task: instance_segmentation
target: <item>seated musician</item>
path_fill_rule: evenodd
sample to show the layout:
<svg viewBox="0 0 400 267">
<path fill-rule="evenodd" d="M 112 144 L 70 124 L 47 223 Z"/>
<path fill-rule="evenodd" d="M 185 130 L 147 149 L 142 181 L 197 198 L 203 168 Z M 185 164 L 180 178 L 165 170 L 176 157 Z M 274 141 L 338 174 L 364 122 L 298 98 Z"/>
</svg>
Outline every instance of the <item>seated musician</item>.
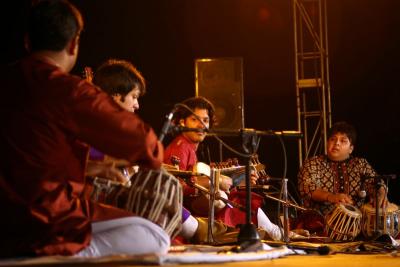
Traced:
<svg viewBox="0 0 400 267">
<path fill-rule="evenodd" d="M 109 59 L 98 67 L 93 76 L 93 82 L 100 87 L 104 91 L 110 95 L 119 106 L 128 111 L 133 113 L 139 109 L 139 97 L 144 95 L 146 91 L 146 85 L 145 80 L 141 73 L 129 61 L 123 60 Z M 91 146 L 86 174 L 88 176 L 96 177 L 96 176 L 113 180 L 123 183 L 128 182 L 130 177 L 137 169 L 135 166 L 128 165 L 126 161 L 114 158 L 99 151 Z M 182 229 L 179 235 L 185 239 L 191 239 L 195 234 L 198 228 L 198 221 L 191 215 L 189 211 L 183 208 L 182 221 Z"/>
<path fill-rule="evenodd" d="M 374 195 L 374 190 L 369 181 L 361 181 L 367 177 L 372 177 L 377 174 L 366 159 L 352 156 L 356 139 L 356 132 L 353 126 L 345 122 L 337 122 L 329 129 L 328 133 L 327 154 L 316 156 L 306 160 L 303 164 L 298 175 L 298 185 L 301 198 L 304 203 L 305 207 L 319 211 L 323 216 L 328 214 L 334 209 L 335 205 L 340 203 L 353 205 L 360 208 L 368 191 L 370 196 Z M 387 206 L 385 186 L 379 190 L 379 206 Z M 374 197 L 369 199 L 374 202 Z M 366 189 L 360 188 L 365 185 Z"/>
<path fill-rule="evenodd" d="M 167 253 L 170 243 L 169 236 L 161 227 L 130 212 L 113 207 L 99 204 L 82 197 L 85 181 L 84 174 L 89 144 L 112 156 L 125 159 L 131 163 L 139 162 L 151 170 L 160 168 L 163 157 L 163 147 L 151 127 L 143 122 L 140 118 L 118 106 L 112 98 L 97 87 L 77 76 L 69 74 L 76 62 L 83 25 L 82 16 L 75 6 L 65 0 L 59 1 L 36 1 L 29 15 L 27 40 L 30 54 L 18 62 L 2 69 L 0 76 L 4 96 L 0 99 L 0 122 L 2 126 L 0 142 L 1 157 L 0 164 L 0 204 L 3 218 L 0 223 L 0 258 L 51 255 L 103 256 L 119 253 L 131 254 L 154 253 Z"/>
<path fill-rule="evenodd" d="M 109 59 L 98 67 L 94 76 L 93 77 L 93 83 L 99 87 L 113 98 L 116 103 L 125 110 L 133 113 L 139 109 L 139 97 L 144 95 L 146 91 L 146 83 L 144 78 L 140 72 L 129 62 L 125 60 Z M 133 174 L 134 170 L 127 161 L 113 158 L 105 154 L 91 146 L 89 154 L 89 159 L 86 172 L 86 176 L 97 176 L 114 180 L 123 183 L 128 183 L 130 174 Z M 125 171 L 125 174 L 121 171 Z"/>
<path fill-rule="evenodd" d="M 165 150 L 164 159 L 165 163 L 173 165 L 179 163 L 179 169 L 192 171 L 197 161 L 196 151 L 199 144 L 206 138 L 206 133 L 201 131 L 185 131 L 175 137 Z M 175 124 L 190 128 L 204 129 L 212 127 L 215 119 L 214 114 L 214 108 L 212 103 L 203 97 L 194 97 L 185 100 L 181 103 L 185 105 L 191 110 L 181 107 L 178 108 L 174 115 L 174 120 Z M 259 227 L 264 229 L 272 239 L 277 240 L 281 239 L 281 230 L 277 225 L 273 224 L 262 210 L 258 208 L 253 219 Z M 195 214 L 197 212 L 193 208 L 192 200 L 190 196 L 195 194 L 196 189 L 189 184 L 192 183 L 198 183 L 206 187 L 209 182 L 207 177 L 204 182 L 204 177 L 192 177 L 188 183 L 183 182 L 184 191 L 185 207 Z M 221 176 L 219 188 L 223 191 L 227 192 L 232 184 L 232 179 L 226 176 Z M 236 228 L 236 224 L 245 222 L 238 222 L 228 221 L 223 214 L 216 215 L 225 223 Z M 219 212 L 226 212 L 226 207 Z M 217 207 L 222 203 L 216 202 Z M 178 162 L 174 161 L 179 158 Z M 292 237 L 295 234 L 291 233 Z M 206 198 L 204 201 L 208 201 Z"/>
</svg>

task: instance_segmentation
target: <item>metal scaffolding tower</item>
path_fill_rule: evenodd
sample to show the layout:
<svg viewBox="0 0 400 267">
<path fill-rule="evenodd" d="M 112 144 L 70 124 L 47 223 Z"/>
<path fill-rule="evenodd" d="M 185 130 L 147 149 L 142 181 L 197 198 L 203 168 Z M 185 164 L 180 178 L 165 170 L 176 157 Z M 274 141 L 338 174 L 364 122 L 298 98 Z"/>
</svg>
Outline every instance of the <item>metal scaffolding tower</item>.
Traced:
<svg viewBox="0 0 400 267">
<path fill-rule="evenodd" d="M 327 11 L 326 0 L 292 0 L 294 30 L 295 62 L 297 117 L 298 130 L 303 134 L 303 138 L 299 140 L 299 166 L 306 158 L 322 153 L 326 153 L 327 134 L 327 130 L 331 125 L 331 105 L 329 77 L 328 45 L 327 38 Z"/>
</svg>

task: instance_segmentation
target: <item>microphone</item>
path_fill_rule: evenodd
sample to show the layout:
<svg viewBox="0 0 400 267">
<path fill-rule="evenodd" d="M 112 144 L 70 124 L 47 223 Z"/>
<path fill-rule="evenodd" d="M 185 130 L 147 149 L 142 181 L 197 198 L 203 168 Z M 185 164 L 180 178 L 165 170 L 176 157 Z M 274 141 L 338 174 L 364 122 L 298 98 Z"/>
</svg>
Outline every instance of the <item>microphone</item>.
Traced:
<svg viewBox="0 0 400 267">
<path fill-rule="evenodd" d="M 160 142 L 162 142 L 165 136 L 169 131 L 171 126 L 173 116 L 176 109 L 176 107 L 174 107 L 171 111 L 166 117 L 166 121 L 165 121 L 160 133 L 159 138 L 158 138 Z"/>
<path fill-rule="evenodd" d="M 365 185 L 366 176 L 364 174 L 361 178 L 361 180 L 360 189 L 358 193 L 358 197 L 361 199 L 365 199 L 367 194 L 366 192 Z"/>
<path fill-rule="evenodd" d="M 169 133 L 179 134 L 179 133 L 191 131 L 198 132 L 208 132 L 208 128 L 202 129 L 204 128 L 190 128 L 178 125 L 173 125 L 172 120 L 174 114 L 182 104 L 178 103 L 174 107 L 166 117 L 166 121 L 165 121 L 161 130 L 158 138 L 160 142 L 162 142 L 165 136 Z"/>
<path fill-rule="evenodd" d="M 327 246 L 326 245 L 314 247 L 310 246 L 298 245 L 287 244 L 286 246 L 290 249 L 297 250 L 303 250 L 308 253 L 316 252 L 320 255 L 328 255 L 330 251 L 330 248 Z"/>
<path fill-rule="evenodd" d="M 365 181 L 368 180 L 373 179 L 375 184 L 375 186 L 378 190 L 381 186 L 386 187 L 384 180 L 388 183 L 390 179 L 396 179 L 396 175 L 394 174 L 390 174 L 386 175 L 382 175 L 368 176 L 364 175 L 361 179 L 362 185 L 364 184 L 365 187 Z M 360 188 L 361 190 L 361 187 Z M 360 196 L 360 193 L 359 194 Z"/>
<path fill-rule="evenodd" d="M 274 134 L 277 135 L 285 137 L 302 138 L 303 136 L 303 134 L 299 131 L 284 130 L 282 131 L 273 131 Z"/>
</svg>

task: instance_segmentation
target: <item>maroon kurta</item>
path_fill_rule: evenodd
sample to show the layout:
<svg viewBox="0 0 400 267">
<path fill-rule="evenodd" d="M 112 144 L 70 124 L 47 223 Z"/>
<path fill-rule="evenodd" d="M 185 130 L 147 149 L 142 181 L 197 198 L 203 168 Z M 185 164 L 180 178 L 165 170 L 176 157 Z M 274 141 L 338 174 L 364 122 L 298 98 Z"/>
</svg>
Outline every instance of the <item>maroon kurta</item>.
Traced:
<svg viewBox="0 0 400 267">
<path fill-rule="evenodd" d="M 191 171 L 197 162 L 197 154 L 196 156 L 197 145 L 181 134 L 179 135 L 166 147 L 164 155 L 164 162 L 168 164 L 172 164 L 172 158 L 176 157 L 180 159 L 179 166 L 180 170 L 187 170 Z M 236 225 L 245 223 L 246 215 L 244 211 L 234 208 L 225 207 L 216 214 L 216 218 L 221 220 L 229 226 L 236 227 Z M 189 207 L 190 211 L 195 215 L 199 215 L 192 204 L 193 199 L 191 197 L 195 192 L 194 188 L 183 183 L 184 197 L 184 203 L 185 207 Z M 255 223 L 257 223 L 257 209 L 263 204 L 263 198 L 255 193 L 252 193 L 252 201 L 251 205 L 253 212 L 252 218 Z M 245 192 L 238 192 L 234 191 L 229 195 L 229 199 L 245 207 Z M 202 198 L 204 202 L 208 199 Z M 201 207 L 202 213 L 205 211 Z M 208 209 L 208 205 L 206 205 L 206 209 Z"/>
<path fill-rule="evenodd" d="M 192 171 L 194 166 L 197 162 L 197 157 L 196 153 L 197 145 L 189 140 L 189 139 L 182 135 L 179 135 L 166 147 L 164 155 L 164 163 L 169 164 L 173 164 L 173 158 L 175 157 L 179 159 L 179 169 L 186 171 Z M 195 189 L 183 182 L 181 182 L 183 188 L 183 192 L 184 196 L 188 196 L 195 193 Z"/>
<path fill-rule="evenodd" d="M 0 103 L 0 120 L 1 128 L 0 151 L 1 155 L 0 168 L 0 210 L 1 214 L 0 227 L 0 257 L 35 254 L 39 255 L 72 254 L 80 250 L 89 244 L 91 235 L 90 221 L 127 216 L 128 212 L 90 202 L 82 197 L 87 153 L 87 143 L 113 156 L 126 159 L 146 167 L 158 168 L 162 161 L 163 149 L 152 129 L 141 121 L 135 114 L 125 111 L 116 104 L 113 99 L 96 87 L 77 76 L 73 76 L 48 63 L 33 57 L 29 57 L 10 67 L 0 71 L 1 98 Z"/>
</svg>

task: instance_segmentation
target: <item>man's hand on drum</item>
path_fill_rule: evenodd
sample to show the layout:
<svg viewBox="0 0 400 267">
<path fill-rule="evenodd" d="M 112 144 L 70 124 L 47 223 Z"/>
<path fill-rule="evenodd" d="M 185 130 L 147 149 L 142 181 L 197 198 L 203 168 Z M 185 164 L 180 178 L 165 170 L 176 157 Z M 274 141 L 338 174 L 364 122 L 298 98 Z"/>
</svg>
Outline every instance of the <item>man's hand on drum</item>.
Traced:
<svg viewBox="0 0 400 267">
<path fill-rule="evenodd" d="M 336 204 L 340 203 L 349 204 L 353 204 L 353 200 L 352 200 L 351 196 L 348 195 L 343 193 L 337 193 L 337 194 L 320 189 L 316 189 L 316 190 L 312 192 L 311 196 L 313 200 L 323 202 L 327 202 Z"/>
<path fill-rule="evenodd" d="M 96 176 L 114 181 L 120 182 L 120 183 L 124 184 L 128 182 L 128 178 L 124 176 L 122 172 L 117 168 L 115 167 L 115 163 L 111 161 L 104 162 L 100 161 L 88 161 L 87 167 L 86 170 L 86 176 Z"/>
<path fill-rule="evenodd" d="M 327 201 L 333 203 L 337 204 L 341 203 L 346 204 L 353 204 L 353 200 L 352 200 L 351 196 L 348 195 L 343 193 L 336 193 L 338 194 L 328 193 L 331 194 L 327 197 Z"/>
</svg>

